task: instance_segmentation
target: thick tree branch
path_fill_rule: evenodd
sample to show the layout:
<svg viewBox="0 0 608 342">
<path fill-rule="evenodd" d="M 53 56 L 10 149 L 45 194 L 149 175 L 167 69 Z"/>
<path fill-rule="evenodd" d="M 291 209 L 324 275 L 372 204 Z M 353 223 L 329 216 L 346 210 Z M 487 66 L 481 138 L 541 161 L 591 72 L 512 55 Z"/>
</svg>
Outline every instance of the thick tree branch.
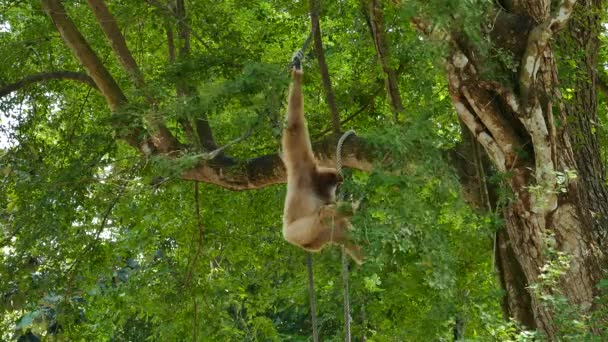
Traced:
<svg viewBox="0 0 608 342">
<path fill-rule="evenodd" d="M 527 105 L 530 90 L 535 83 L 537 74 L 541 64 L 541 58 L 550 40 L 554 34 L 565 27 L 572 13 L 576 0 L 563 0 L 560 5 L 558 11 L 545 21 L 534 28 L 529 34 L 526 50 L 522 58 L 520 69 L 519 80 L 522 103 L 526 108 L 523 109 L 528 110 Z"/>
<path fill-rule="evenodd" d="M 510 88 L 503 85 L 497 82 L 489 81 L 480 81 L 479 85 L 485 89 L 490 90 L 501 96 L 504 99 L 510 110 L 518 116 L 523 115 L 520 110 L 521 108 L 519 100 L 516 95 L 514 91 Z"/>
<path fill-rule="evenodd" d="M 143 90 L 145 87 L 144 77 L 131 53 L 114 17 L 108 9 L 103 0 L 88 0 L 89 5 L 93 12 L 97 20 L 124 70 L 125 70 L 136 87 Z M 153 114 L 145 115 L 146 120 L 153 130 L 152 136 L 155 145 L 161 152 L 165 153 L 179 148 L 180 144 L 170 131 L 164 124 L 160 118 Z M 148 96 L 148 103 L 153 104 L 155 100 Z"/>
<path fill-rule="evenodd" d="M 326 94 L 326 98 L 332 117 L 332 128 L 335 135 L 339 134 L 341 129 L 340 126 L 340 115 L 337 106 L 334 93 L 332 87 L 331 80 L 324 54 L 320 25 L 319 14 L 320 9 L 319 0 L 310 0 L 309 2 L 312 27 L 313 28 L 314 50 L 319 66 L 320 71 L 321 73 L 323 86 Z"/>
<path fill-rule="evenodd" d="M 470 78 L 475 75 L 474 70 L 467 70 L 472 68 L 467 58 L 463 53 L 456 51 L 446 65 L 448 73 L 448 85 L 450 94 L 456 110 L 461 119 L 488 153 L 492 161 L 500 171 L 506 171 L 514 159 L 514 148 L 519 145 L 515 135 L 503 120 L 498 119 L 499 113 L 490 113 L 487 109 L 488 103 L 476 104 L 477 99 L 473 98 L 473 96 L 463 84 L 462 79 Z M 482 120 L 481 116 L 485 116 Z"/>
<path fill-rule="evenodd" d="M 199 181 L 217 185 L 232 190 L 250 190 L 286 182 L 285 168 L 279 154 L 273 154 L 239 162 L 206 160 L 201 161 L 198 166 L 184 172 L 180 178 L 187 180 Z M 358 137 L 351 137 L 344 142 L 342 160 L 344 166 L 371 172 L 373 159 L 372 147 L 363 139 Z M 313 150 L 321 165 L 326 166 L 335 166 L 335 156 L 336 140 L 332 137 L 313 144 Z"/>
<path fill-rule="evenodd" d="M 130 51 L 113 15 L 110 12 L 103 0 L 88 0 L 89 5 L 112 48 L 124 70 L 128 73 L 130 79 L 140 89 L 144 87 L 144 77 Z"/>
<path fill-rule="evenodd" d="M 521 120 L 531 137 L 533 144 L 535 159 L 535 175 L 537 184 L 541 186 L 543 191 L 539 193 L 531 192 L 532 208 L 536 213 L 546 213 L 554 210 L 557 206 L 557 197 L 553 190 L 556 185 L 556 177 L 552 155 L 551 144 L 549 138 L 549 132 L 543 114 L 543 109 L 537 101 L 532 109 L 529 117 L 522 117 Z"/>
<path fill-rule="evenodd" d="M 97 90 L 99 90 L 93 79 L 86 74 L 81 72 L 63 71 L 55 71 L 51 72 L 44 72 L 26 76 L 18 81 L 1 87 L 0 90 L 0 97 L 3 97 L 11 93 L 36 82 L 44 82 L 52 80 L 72 80 L 81 82 Z"/>
<path fill-rule="evenodd" d="M 106 100 L 111 110 L 116 110 L 128 101 L 121 89 L 76 27 L 59 0 L 41 0 L 43 7 L 57 28 L 63 40 L 80 62 L 91 77 Z"/>
<path fill-rule="evenodd" d="M 471 132 L 475 138 L 484 148 L 499 171 L 504 172 L 507 170 L 506 165 L 506 159 L 504 153 L 493 138 L 486 132 L 482 124 L 480 124 L 472 113 L 468 109 L 464 103 L 458 98 L 458 96 L 451 92 L 453 102 L 456 110 L 459 116 Z"/>
<path fill-rule="evenodd" d="M 510 125 L 502 116 L 499 109 L 496 104 L 495 100 L 484 90 L 472 84 L 472 91 L 469 91 L 469 87 L 465 86 L 461 86 L 461 91 L 467 100 L 469 105 L 478 116 L 505 154 L 507 161 L 507 165 L 511 165 L 515 158 L 516 150 L 521 147 L 519 139 Z"/>
</svg>

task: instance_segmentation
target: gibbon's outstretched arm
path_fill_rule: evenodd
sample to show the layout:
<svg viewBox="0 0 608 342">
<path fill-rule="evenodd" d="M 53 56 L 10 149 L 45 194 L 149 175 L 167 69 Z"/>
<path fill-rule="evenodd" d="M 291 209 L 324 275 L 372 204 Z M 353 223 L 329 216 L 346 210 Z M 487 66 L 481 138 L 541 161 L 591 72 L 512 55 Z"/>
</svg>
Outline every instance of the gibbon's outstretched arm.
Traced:
<svg viewBox="0 0 608 342">
<path fill-rule="evenodd" d="M 308 132 L 304 118 L 303 93 L 302 85 L 303 71 L 295 68 L 291 71 L 293 80 L 290 88 L 288 100 L 287 119 L 286 126 L 283 133 L 282 146 L 284 153 L 284 157 L 288 173 L 294 169 L 313 166 L 315 161 Z"/>
<path fill-rule="evenodd" d="M 359 247 L 351 243 L 348 238 L 348 231 L 352 228 L 348 218 L 352 216 L 353 211 L 343 210 L 335 203 L 335 193 L 337 185 L 343 180 L 335 168 L 319 167 L 312 151 L 310 140 L 304 117 L 302 81 L 303 71 L 294 67 L 292 74 L 293 80 L 288 97 L 287 120 L 282 139 L 283 159 L 287 172 L 287 191 L 283 219 L 283 235 L 287 241 L 306 250 L 315 252 L 320 250 L 328 244 L 333 243 L 344 245 L 348 253 L 357 263 L 361 264 L 363 257 Z"/>
</svg>

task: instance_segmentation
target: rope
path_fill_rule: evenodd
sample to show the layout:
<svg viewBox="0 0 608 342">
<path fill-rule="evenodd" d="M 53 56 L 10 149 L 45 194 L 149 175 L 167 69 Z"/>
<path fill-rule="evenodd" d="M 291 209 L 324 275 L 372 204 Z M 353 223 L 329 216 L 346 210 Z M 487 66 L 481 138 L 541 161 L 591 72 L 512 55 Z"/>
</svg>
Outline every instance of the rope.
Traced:
<svg viewBox="0 0 608 342">
<path fill-rule="evenodd" d="M 310 299 L 311 321 L 313 333 L 313 342 L 318 342 L 319 340 L 317 325 L 316 308 L 314 287 L 313 274 L 312 253 L 308 252 L 306 260 L 307 261 L 308 277 L 308 283 Z"/>
<path fill-rule="evenodd" d="M 343 292 L 344 321 L 345 341 L 350 342 L 351 340 L 351 324 L 350 309 L 349 286 L 349 276 L 348 259 L 345 247 L 343 245 L 341 249 L 342 255 L 342 270 Z M 355 130 L 349 130 L 342 135 L 337 143 L 336 154 L 336 169 L 339 174 L 342 175 L 342 148 L 345 141 L 349 136 L 355 134 Z"/>
<path fill-rule="evenodd" d="M 337 171 L 341 176 L 342 174 L 342 160 L 341 155 L 342 157 L 342 148 L 345 141 L 349 136 L 355 134 L 355 130 L 349 130 L 344 133 L 340 138 L 337 144 L 336 155 L 336 167 Z"/>
<path fill-rule="evenodd" d="M 342 272 L 344 296 L 345 342 L 351 342 L 350 331 L 350 305 L 348 283 L 348 261 L 345 249 L 342 246 Z M 316 313 L 316 305 L 314 289 L 312 255 L 308 252 L 307 257 L 308 283 L 310 298 L 311 321 L 313 333 L 313 342 L 319 342 Z M 300 50 L 295 53 L 292 58 L 291 65 L 300 71 L 302 62 L 304 58 L 304 53 L 312 41 L 315 32 L 318 28 L 317 23 L 313 21 L 312 27 L 309 35 Z M 338 142 L 336 153 L 337 173 L 342 174 L 342 163 L 341 159 L 342 145 L 348 136 L 355 133 L 354 130 L 349 130 L 342 135 Z"/>
<path fill-rule="evenodd" d="M 350 309 L 349 286 L 349 280 L 348 257 L 344 246 L 342 246 L 342 278 L 343 282 L 344 320 L 345 342 L 351 342 L 351 324 Z"/>
<path fill-rule="evenodd" d="M 304 53 L 308 48 L 308 47 L 312 41 L 314 34 L 314 33 L 317 29 L 317 27 L 316 22 L 313 22 L 311 30 L 306 40 L 302 46 L 302 48 L 295 53 L 294 54 L 292 58 L 291 65 L 297 69 L 298 70 L 302 69 L 301 68 L 301 64 L 304 59 Z"/>
</svg>

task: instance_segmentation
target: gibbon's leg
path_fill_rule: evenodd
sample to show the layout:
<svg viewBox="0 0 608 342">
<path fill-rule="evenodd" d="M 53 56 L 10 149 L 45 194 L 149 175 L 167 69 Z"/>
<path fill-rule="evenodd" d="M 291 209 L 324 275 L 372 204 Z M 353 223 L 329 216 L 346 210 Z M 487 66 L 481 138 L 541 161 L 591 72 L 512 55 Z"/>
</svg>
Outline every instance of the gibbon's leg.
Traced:
<svg viewBox="0 0 608 342">
<path fill-rule="evenodd" d="M 353 208 L 346 202 L 343 203 L 327 205 L 321 208 L 319 214 L 320 220 L 319 224 L 321 226 L 315 239 L 303 246 L 306 250 L 315 251 L 320 250 L 329 243 L 333 243 L 345 246 L 347 252 L 357 264 L 361 265 L 363 261 L 363 255 L 360 247 L 350 242 L 348 236 L 348 232 L 352 227 L 347 218 L 351 216 Z M 350 208 L 351 211 L 342 212 L 342 210 Z"/>
<path fill-rule="evenodd" d="M 312 241 L 319 235 L 319 231 L 321 227 L 318 215 L 311 215 L 299 219 L 289 224 L 283 228 L 283 235 L 285 239 L 292 244 L 303 248 Z"/>
<path fill-rule="evenodd" d="M 294 68 L 292 72 L 292 76 L 293 80 L 290 88 L 288 100 L 287 119 L 286 126 L 283 132 L 282 145 L 285 161 L 288 168 L 296 169 L 307 165 L 314 166 L 314 158 L 308 132 L 304 118 L 303 95 L 302 84 L 303 72 Z"/>
<path fill-rule="evenodd" d="M 340 223 L 336 224 L 333 228 L 325 226 L 318 234 L 315 240 L 306 245 L 303 246 L 304 249 L 315 252 L 320 250 L 328 244 L 331 243 L 342 245 L 345 247 L 346 251 L 357 264 L 362 265 L 364 257 L 360 247 L 350 242 L 349 242 L 347 233 L 350 228 L 350 223 L 343 218 Z"/>
</svg>

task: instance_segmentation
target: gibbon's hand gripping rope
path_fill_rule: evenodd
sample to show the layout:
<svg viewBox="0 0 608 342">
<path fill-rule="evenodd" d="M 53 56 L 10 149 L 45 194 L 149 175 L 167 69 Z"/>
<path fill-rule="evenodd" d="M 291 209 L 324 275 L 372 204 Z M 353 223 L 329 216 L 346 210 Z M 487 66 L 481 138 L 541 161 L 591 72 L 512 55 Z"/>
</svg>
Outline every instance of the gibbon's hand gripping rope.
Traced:
<svg viewBox="0 0 608 342">
<path fill-rule="evenodd" d="M 316 32 L 317 27 L 316 23 L 313 23 L 313 27 L 312 27 L 309 35 L 306 40 L 302 46 L 302 48 L 295 53 L 292 57 L 291 66 L 295 67 L 298 71 L 302 68 L 301 64 L 304 59 L 304 53 L 308 48 L 308 47 L 312 41 L 314 34 L 315 30 Z"/>
</svg>

